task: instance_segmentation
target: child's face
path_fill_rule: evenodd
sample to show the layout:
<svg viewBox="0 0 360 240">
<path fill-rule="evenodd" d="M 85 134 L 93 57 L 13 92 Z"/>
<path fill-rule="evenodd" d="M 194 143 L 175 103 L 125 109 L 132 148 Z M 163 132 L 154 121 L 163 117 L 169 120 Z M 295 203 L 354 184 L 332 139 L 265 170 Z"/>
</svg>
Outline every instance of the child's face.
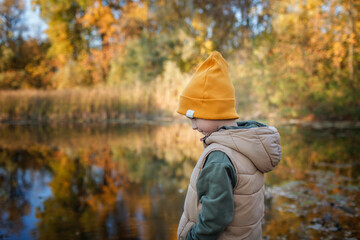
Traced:
<svg viewBox="0 0 360 240">
<path fill-rule="evenodd" d="M 218 121 L 214 120 L 210 120 L 197 118 L 193 118 L 192 120 L 191 118 L 192 125 L 192 129 L 198 131 L 204 135 L 207 136 L 214 132 L 215 131 L 220 127 Z"/>
</svg>

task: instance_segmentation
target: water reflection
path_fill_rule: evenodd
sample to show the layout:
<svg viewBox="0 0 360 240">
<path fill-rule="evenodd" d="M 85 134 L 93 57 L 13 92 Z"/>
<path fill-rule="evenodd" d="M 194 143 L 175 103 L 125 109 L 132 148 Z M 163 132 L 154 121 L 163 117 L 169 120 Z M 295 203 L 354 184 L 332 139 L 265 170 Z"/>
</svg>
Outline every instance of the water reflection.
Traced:
<svg viewBox="0 0 360 240">
<path fill-rule="evenodd" d="M 184 195 L 193 166 L 202 149 L 198 134 L 193 132 L 189 125 L 156 126 L 152 125 L 76 125 L 64 127 L 36 126 L 0 126 L 0 239 L 176 239 L 176 230 L 183 203 Z M 281 127 L 283 160 L 276 170 L 266 176 L 267 185 L 266 198 L 266 218 L 263 225 L 265 239 L 303 239 L 360 238 L 360 209 L 359 179 L 360 165 L 360 141 L 359 130 L 316 130 L 293 127 Z"/>
</svg>

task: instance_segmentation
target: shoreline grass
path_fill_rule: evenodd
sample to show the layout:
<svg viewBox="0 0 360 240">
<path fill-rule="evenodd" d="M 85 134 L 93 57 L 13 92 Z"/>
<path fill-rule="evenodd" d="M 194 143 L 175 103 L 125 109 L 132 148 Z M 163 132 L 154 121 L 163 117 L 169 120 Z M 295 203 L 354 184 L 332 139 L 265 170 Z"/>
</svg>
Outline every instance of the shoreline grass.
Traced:
<svg viewBox="0 0 360 240">
<path fill-rule="evenodd" d="M 181 120 L 176 111 L 180 90 L 179 83 L 163 82 L 157 82 L 145 84 L 141 84 L 136 83 L 125 83 L 119 86 L 113 87 L 80 88 L 57 90 L 0 90 L 0 124 L 61 124 L 102 122 L 109 123 L 137 123 L 168 122 L 179 121 Z M 238 112 L 242 120 L 251 119 L 262 119 L 271 124 L 312 126 L 315 128 L 331 127 L 338 128 L 360 127 L 360 123 L 358 120 L 352 121 L 341 121 L 311 118 L 300 118 L 296 119 L 286 118 L 278 114 L 273 113 L 257 115 L 259 111 L 255 109 L 251 112 L 246 110 L 242 106 L 238 106 Z"/>
<path fill-rule="evenodd" d="M 103 88 L 55 90 L 22 90 L 0 91 L 0 122 L 91 122 L 96 121 L 133 119 L 140 118 L 152 119 L 157 116 L 160 117 L 169 117 L 170 113 L 156 107 L 156 102 L 151 100 L 152 96 L 146 93 L 146 89 L 141 89 L 144 94 L 139 94 L 134 85 L 136 91 L 130 92 L 130 89 L 110 88 Z"/>
</svg>

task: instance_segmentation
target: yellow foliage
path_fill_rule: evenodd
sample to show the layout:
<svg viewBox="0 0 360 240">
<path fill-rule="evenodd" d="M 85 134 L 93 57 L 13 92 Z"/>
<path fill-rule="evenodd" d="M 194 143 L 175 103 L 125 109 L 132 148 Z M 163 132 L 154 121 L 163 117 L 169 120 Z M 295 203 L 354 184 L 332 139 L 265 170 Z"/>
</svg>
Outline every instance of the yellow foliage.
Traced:
<svg viewBox="0 0 360 240">
<path fill-rule="evenodd" d="M 116 21 L 111 10 L 109 6 L 103 6 L 102 1 L 96 1 L 92 7 L 89 7 L 88 11 L 86 12 L 80 21 L 84 24 L 85 27 L 93 27 L 93 26 L 97 27 L 100 33 L 104 37 L 103 41 L 108 42 L 109 42 L 110 38 L 116 33 L 116 27 L 115 25 Z"/>
<path fill-rule="evenodd" d="M 132 2 L 124 6 L 122 18 L 125 20 L 135 20 L 143 23 L 147 21 L 149 17 L 148 16 L 148 11 L 149 11 L 148 7 L 146 3 L 134 2 Z"/>
</svg>

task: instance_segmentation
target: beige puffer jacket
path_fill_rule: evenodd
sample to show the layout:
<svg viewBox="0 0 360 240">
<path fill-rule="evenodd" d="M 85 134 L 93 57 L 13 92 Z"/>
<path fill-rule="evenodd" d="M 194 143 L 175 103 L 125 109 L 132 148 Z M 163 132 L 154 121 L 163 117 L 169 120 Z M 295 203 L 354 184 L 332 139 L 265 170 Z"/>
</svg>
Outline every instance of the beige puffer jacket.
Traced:
<svg viewBox="0 0 360 240">
<path fill-rule="evenodd" d="M 206 146 L 193 171 L 187 193 L 184 206 L 184 212 L 180 220 L 177 235 L 178 239 L 185 240 L 188 232 L 197 221 L 202 207 L 197 195 L 196 188 L 197 179 L 208 155 L 212 152 L 218 150 L 223 151 L 227 155 L 234 166 L 237 174 L 237 182 L 233 190 L 234 204 L 234 216 L 232 221 L 218 239 L 261 239 L 261 223 L 264 213 L 264 173 L 270 171 L 280 162 L 281 156 L 280 136 L 276 128 L 267 126 L 244 129 L 232 129 L 215 132 L 208 137 L 205 142 Z"/>
</svg>

